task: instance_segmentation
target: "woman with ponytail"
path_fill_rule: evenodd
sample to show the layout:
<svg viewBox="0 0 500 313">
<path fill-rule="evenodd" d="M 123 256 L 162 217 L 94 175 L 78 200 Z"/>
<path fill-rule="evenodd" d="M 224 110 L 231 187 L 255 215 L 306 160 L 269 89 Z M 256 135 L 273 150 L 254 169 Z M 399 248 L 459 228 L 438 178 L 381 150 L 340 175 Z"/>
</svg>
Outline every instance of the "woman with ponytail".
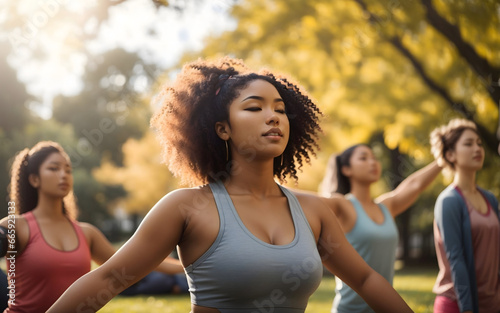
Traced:
<svg viewBox="0 0 500 313">
<path fill-rule="evenodd" d="M 73 179 L 70 159 L 61 146 L 54 142 L 42 141 L 30 149 L 25 149 L 16 156 L 12 166 L 10 189 L 9 215 L 0 221 L 0 256 L 6 256 L 9 293 L 7 313 L 14 313 L 18 312 L 31 313 L 45 312 L 65 290 L 77 279 L 90 271 L 91 259 L 101 265 L 115 252 L 114 248 L 100 231 L 90 224 L 77 222 L 77 211 L 73 195 Z M 161 268 L 166 272 L 179 272 L 180 265 L 174 261 L 169 261 Z"/>
<path fill-rule="evenodd" d="M 437 176 L 442 168 L 434 162 L 412 174 L 399 184 L 397 188 L 374 199 L 371 194 L 371 185 L 379 180 L 381 176 L 381 166 L 370 147 L 363 144 L 357 144 L 347 149 L 340 154 L 331 156 L 327 166 L 326 174 L 320 186 L 320 194 L 325 197 L 325 201 L 337 217 L 347 239 L 356 250 L 370 266 L 392 284 L 396 251 L 398 240 L 398 232 L 393 218 L 402 213 L 414 203 L 420 194 Z M 336 295 L 333 302 L 332 313 L 347 313 L 351 312 L 362 313 L 374 312 L 358 294 L 336 276 Z"/>
<path fill-rule="evenodd" d="M 434 211 L 434 235 L 439 271 L 433 291 L 437 294 L 434 305 L 434 313 L 462 312 L 487 313 L 500 313 L 500 226 L 499 203 L 492 193 L 476 185 L 476 175 L 483 165 L 485 154 L 476 126 L 473 122 L 462 119 L 453 119 L 446 125 L 436 128 L 431 134 L 432 151 L 437 161 L 453 173 L 454 180 L 437 198 Z"/>
</svg>

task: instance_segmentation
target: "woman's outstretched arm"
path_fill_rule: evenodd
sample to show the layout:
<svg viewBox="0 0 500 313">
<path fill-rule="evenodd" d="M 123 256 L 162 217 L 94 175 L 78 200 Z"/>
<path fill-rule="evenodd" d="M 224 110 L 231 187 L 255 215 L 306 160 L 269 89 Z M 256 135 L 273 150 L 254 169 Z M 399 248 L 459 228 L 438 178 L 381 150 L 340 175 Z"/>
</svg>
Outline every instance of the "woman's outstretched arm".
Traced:
<svg viewBox="0 0 500 313">
<path fill-rule="evenodd" d="M 107 261 L 116 251 L 115 247 L 111 244 L 101 231 L 94 226 L 90 224 L 86 223 L 79 223 L 81 227 L 88 236 L 89 238 L 89 246 L 92 258 L 98 265 L 101 265 Z M 171 257 L 167 257 L 155 270 L 163 273 L 171 275 L 184 272 L 183 267 L 179 260 Z"/>
<path fill-rule="evenodd" d="M 47 312 L 54 313 L 85 312 L 96 312 L 115 296 L 156 268 L 168 255 L 180 240 L 185 220 L 181 208 L 181 203 L 188 195 L 188 189 L 171 193 L 159 201 L 148 214 L 136 232 L 111 258 L 98 268 L 83 276 L 70 286 Z"/>
<path fill-rule="evenodd" d="M 385 278 L 372 269 L 359 255 L 346 239 L 336 218 L 329 208 L 325 205 L 321 208 L 323 202 L 319 201 L 318 208 L 320 215 L 321 232 L 318 241 L 318 250 L 326 268 L 356 291 L 375 312 L 394 313 L 398 313 L 413 312 Z"/>
</svg>

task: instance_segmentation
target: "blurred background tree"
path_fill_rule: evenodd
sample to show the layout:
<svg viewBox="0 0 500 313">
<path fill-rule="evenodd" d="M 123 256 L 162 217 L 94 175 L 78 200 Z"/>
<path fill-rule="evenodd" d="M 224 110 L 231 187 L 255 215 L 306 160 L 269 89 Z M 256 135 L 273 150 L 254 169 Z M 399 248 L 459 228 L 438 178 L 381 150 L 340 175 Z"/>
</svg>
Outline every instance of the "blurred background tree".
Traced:
<svg viewBox="0 0 500 313">
<path fill-rule="evenodd" d="M 0 132 L 1 145 L 0 198 L 5 199 L 9 163 L 15 152 L 42 139 L 59 140 L 70 153 L 75 167 L 75 191 L 82 209 L 81 217 L 98 225 L 118 208 L 140 219 L 159 198 L 179 185 L 165 167 L 158 164 L 159 150 L 148 128 L 148 121 L 153 109 L 149 101 L 159 90 L 162 83 L 173 78 L 183 63 L 202 57 L 212 58 L 225 55 L 241 58 L 252 67 L 266 66 L 291 75 L 305 87 L 325 114 L 322 124 L 321 150 L 299 177 L 299 188 L 317 190 L 329 156 L 359 142 L 370 143 L 383 165 L 383 177 L 374 190 L 375 196 L 392 189 L 411 173 L 432 161 L 428 138 L 431 130 L 455 117 L 469 118 L 477 124 L 485 144 L 486 162 L 478 178 L 479 184 L 500 196 L 500 159 L 496 153 L 498 142 L 495 137 L 500 99 L 500 5 L 498 1 L 420 0 L 351 0 L 337 1 L 315 0 L 232 0 L 150 1 L 91 1 L 80 4 L 45 1 L 46 6 L 32 7 L 28 1 L 6 2 L 0 18 L 1 59 Z M 402 235 L 402 259 L 426 257 L 434 261 L 432 242 L 433 202 L 450 179 L 443 175 L 423 194 L 413 208 L 396 219 Z M 38 83 L 46 78 L 32 69 L 37 67 L 61 68 L 62 85 Z M 179 31 L 174 42 L 164 39 L 161 33 L 175 27 L 178 16 L 186 16 L 190 23 L 186 30 Z M 193 37 L 191 30 L 214 29 L 180 52 L 172 48 Z M 205 21 L 207 12 L 212 12 L 216 19 Z M 138 48 L 132 43 L 143 39 Z M 170 18 L 171 24 L 159 23 Z M 113 22 L 120 17 L 123 24 Z"/>
<path fill-rule="evenodd" d="M 61 143 L 72 159 L 75 179 L 74 189 L 80 209 L 80 219 L 106 229 L 117 208 L 140 219 L 161 196 L 153 188 L 164 194 L 172 189 L 158 182 L 148 189 L 143 185 L 132 191 L 127 183 L 137 181 L 136 175 L 140 173 L 164 173 L 163 182 L 171 177 L 165 165 L 159 170 L 159 156 L 149 131 L 149 119 L 151 115 L 149 88 L 157 79 L 165 65 L 151 61 L 153 54 L 179 54 L 181 43 L 163 44 L 165 25 L 149 22 L 161 20 L 179 33 L 172 36 L 190 36 L 174 24 L 201 1 L 193 0 L 190 5 L 160 1 L 90 1 L 81 3 L 53 0 L 40 1 L 35 5 L 29 1 L 12 2 L 0 0 L 0 56 L 1 85 L 0 108 L 0 136 L 2 143 L 0 150 L 0 199 L 7 200 L 10 167 L 15 153 L 42 140 L 53 140 Z M 117 172 L 130 164 L 124 164 L 125 148 L 134 144 L 133 138 L 146 141 L 153 146 L 144 145 L 135 147 L 144 153 L 145 160 L 127 175 L 121 175 L 124 181 L 115 182 L 109 179 L 117 175 L 101 176 L 93 173 L 93 169 L 110 166 Z M 7 214 L 7 206 L 1 206 L 2 215 Z M 138 201 L 136 192 L 143 192 Z M 136 25 L 128 23 L 133 17 Z M 176 59 L 169 56 L 170 64 Z M 152 164 L 154 171 L 147 170 Z"/>
</svg>

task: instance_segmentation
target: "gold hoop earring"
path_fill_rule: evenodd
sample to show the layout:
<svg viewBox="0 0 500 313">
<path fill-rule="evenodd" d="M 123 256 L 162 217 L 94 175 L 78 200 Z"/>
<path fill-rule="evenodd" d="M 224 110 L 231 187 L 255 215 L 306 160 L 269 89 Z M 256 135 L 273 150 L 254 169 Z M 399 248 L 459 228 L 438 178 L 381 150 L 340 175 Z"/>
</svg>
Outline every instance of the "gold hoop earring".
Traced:
<svg viewBox="0 0 500 313">
<path fill-rule="evenodd" d="M 229 152 L 228 145 L 227 141 L 225 141 L 226 153 L 226 161 L 229 161 Z"/>
<path fill-rule="evenodd" d="M 283 153 L 281 156 L 281 161 L 280 165 L 282 168 L 283 164 Z"/>
</svg>

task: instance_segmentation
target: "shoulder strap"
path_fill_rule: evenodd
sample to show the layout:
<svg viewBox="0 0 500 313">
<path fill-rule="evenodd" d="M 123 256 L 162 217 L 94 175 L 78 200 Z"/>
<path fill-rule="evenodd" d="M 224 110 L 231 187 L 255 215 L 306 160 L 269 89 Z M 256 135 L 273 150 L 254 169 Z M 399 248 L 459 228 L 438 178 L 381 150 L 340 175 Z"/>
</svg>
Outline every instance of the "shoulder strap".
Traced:
<svg viewBox="0 0 500 313">
<path fill-rule="evenodd" d="M 278 185 L 286 197 L 290 206 L 290 210 L 293 216 L 294 226 L 300 228 L 295 231 L 300 232 L 302 228 L 297 225 L 305 225 L 309 230 L 311 235 L 314 240 L 314 233 L 304 213 L 299 201 L 292 191 L 289 190 L 285 187 L 278 184 Z"/>
<path fill-rule="evenodd" d="M 87 243 L 87 238 L 83 230 L 80 226 L 78 222 L 70 219 L 69 220 L 72 224 L 73 228 L 74 228 L 78 238 L 80 244 L 78 245 L 79 249 L 81 247 L 85 247 L 86 249 L 90 249 L 88 241 Z"/>
<path fill-rule="evenodd" d="M 350 201 L 355 209 L 357 216 L 358 220 L 360 217 L 360 215 L 363 216 L 365 215 L 365 212 L 361 204 L 357 198 L 352 194 L 347 194 L 345 197 L 346 199 Z"/>
<path fill-rule="evenodd" d="M 20 215 L 23 217 L 24 217 L 27 223 L 29 232 L 29 241 L 36 233 L 40 233 L 41 231 L 35 218 L 32 212 L 31 211 Z"/>
<path fill-rule="evenodd" d="M 207 251 L 190 265 L 185 268 L 186 272 L 189 273 L 200 264 L 210 256 L 215 250 L 221 241 L 222 239 L 225 227 L 225 219 L 223 207 L 224 205 L 224 198 L 225 188 L 220 181 L 215 181 L 217 182 L 210 183 L 209 186 L 211 188 L 216 204 L 219 216 L 219 230 L 217 236 L 215 240 L 212 244 Z"/>
</svg>

